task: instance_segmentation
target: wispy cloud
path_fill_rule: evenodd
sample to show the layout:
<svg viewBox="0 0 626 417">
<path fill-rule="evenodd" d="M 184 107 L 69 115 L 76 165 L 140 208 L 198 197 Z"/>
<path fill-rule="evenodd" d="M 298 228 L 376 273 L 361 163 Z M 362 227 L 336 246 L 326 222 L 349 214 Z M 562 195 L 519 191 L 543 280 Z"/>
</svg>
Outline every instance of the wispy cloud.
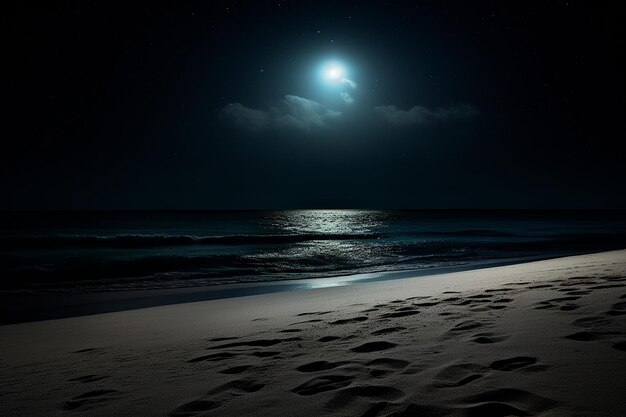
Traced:
<svg viewBox="0 0 626 417">
<path fill-rule="evenodd" d="M 269 117 L 267 113 L 263 111 L 250 108 L 244 106 L 240 103 L 230 103 L 221 110 L 220 116 L 232 123 L 243 128 L 254 131 L 264 130 L 269 125 Z"/>
<path fill-rule="evenodd" d="M 240 103 L 230 103 L 221 110 L 221 117 L 233 124 L 242 128 L 254 131 L 269 129 L 294 129 L 309 130 L 326 127 L 330 121 L 341 116 L 341 112 L 326 107 L 318 102 L 305 98 L 293 95 L 287 95 L 275 105 L 263 110 L 246 107 Z"/>
<path fill-rule="evenodd" d="M 342 81 L 343 82 L 347 84 L 352 88 L 355 89 L 357 86 L 356 82 L 347 78 L 343 78 Z"/>
<path fill-rule="evenodd" d="M 351 104 L 355 101 L 354 100 L 351 95 L 347 92 L 341 92 L 340 95 L 342 99 L 347 104 Z"/>
<path fill-rule="evenodd" d="M 221 118 L 240 128 L 254 132 L 269 130 L 281 130 L 294 129 L 308 131 L 330 127 L 336 125 L 335 121 L 341 120 L 342 112 L 330 108 L 313 100 L 293 95 L 286 95 L 279 101 L 264 109 L 258 109 L 247 107 L 240 103 L 230 103 L 223 108 L 220 113 Z M 432 109 L 422 106 L 414 106 L 406 110 L 401 109 L 394 105 L 377 106 L 373 108 L 373 113 L 378 116 L 378 121 L 394 126 L 425 126 L 465 120 L 470 119 L 478 115 L 478 109 L 470 105 L 462 105 Z M 347 104 L 352 104 L 355 99 L 346 91 L 340 93 L 342 100 Z M 360 110 L 361 117 L 371 118 L 372 110 Z"/>
<path fill-rule="evenodd" d="M 475 107 L 468 105 L 462 105 L 445 108 L 441 107 L 433 110 L 427 108 L 423 106 L 414 106 L 407 110 L 400 109 L 394 105 L 387 105 L 383 106 L 378 106 L 374 108 L 375 112 L 391 125 L 404 126 L 423 125 L 468 119 L 478 115 L 478 111 Z"/>
</svg>

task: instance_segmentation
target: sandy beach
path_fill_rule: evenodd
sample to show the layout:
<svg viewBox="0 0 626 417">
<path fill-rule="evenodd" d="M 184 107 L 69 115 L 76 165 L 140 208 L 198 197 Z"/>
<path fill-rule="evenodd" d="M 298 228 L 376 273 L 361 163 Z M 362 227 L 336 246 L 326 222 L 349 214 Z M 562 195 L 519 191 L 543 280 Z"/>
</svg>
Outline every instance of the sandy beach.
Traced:
<svg viewBox="0 0 626 417">
<path fill-rule="evenodd" d="M 0 326 L 0 416 L 82 415 L 87 416 L 324 416 L 626 416 L 626 250 L 601 253 L 426 277 L 181 304 L 89 316 Z"/>
<path fill-rule="evenodd" d="M 150 1 L 8 2 L 3 11 L 6 113 L 0 161 L 0 417 L 626 417 L 626 145 L 623 137 L 626 96 L 625 1 L 555 1 L 519 2 L 471 1 Z"/>
</svg>

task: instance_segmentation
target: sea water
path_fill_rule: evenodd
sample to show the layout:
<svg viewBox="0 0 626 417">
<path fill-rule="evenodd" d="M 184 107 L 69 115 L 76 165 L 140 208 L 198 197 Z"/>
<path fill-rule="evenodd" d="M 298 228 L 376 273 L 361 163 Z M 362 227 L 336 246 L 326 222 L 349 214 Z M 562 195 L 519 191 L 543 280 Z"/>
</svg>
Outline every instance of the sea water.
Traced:
<svg viewBox="0 0 626 417">
<path fill-rule="evenodd" d="M 0 291 L 5 293 L 22 292 L 82 292 L 156 288 L 170 288 L 341 276 L 354 274 L 402 271 L 435 271 L 442 268 L 471 266 L 491 261 L 538 259 L 626 247 L 626 213 L 619 211 L 414 211 L 392 210 L 278 210 L 273 211 L 83 212 L 6 212 L 0 214 Z"/>
</svg>

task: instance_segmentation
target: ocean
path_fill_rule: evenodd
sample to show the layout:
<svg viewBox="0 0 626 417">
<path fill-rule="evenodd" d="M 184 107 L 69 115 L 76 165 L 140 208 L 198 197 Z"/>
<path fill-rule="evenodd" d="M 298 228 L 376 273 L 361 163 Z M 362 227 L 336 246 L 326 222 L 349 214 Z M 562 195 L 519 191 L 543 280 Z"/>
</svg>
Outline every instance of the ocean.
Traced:
<svg viewBox="0 0 626 417">
<path fill-rule="evenodd" d="M 435 271 L 445 268 L 464 268 L 498 262 L 517 262 L 626 247 L 626 213 L 619 211 L 415 211 L 393 210 L 281 210 L 277 211 L 196 211 L 161 212 L 156 211 L 82 212 L 5 212 L 0 214 L 0 290 L 3 294 L 22 293 L 62 293 L 171 288 L 332 277 L 366 273 L 387 273 L 397 271 Z"/>
</svg>

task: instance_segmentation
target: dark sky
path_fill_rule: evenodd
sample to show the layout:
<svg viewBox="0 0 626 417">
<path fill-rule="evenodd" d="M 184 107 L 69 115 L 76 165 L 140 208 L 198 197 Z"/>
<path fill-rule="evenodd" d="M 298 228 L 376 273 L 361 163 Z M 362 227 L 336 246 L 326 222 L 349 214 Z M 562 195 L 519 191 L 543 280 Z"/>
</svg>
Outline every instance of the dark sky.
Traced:
<svg viewBox="0 0 626 417">
<path fill-rule="evenodd" d="M 2 8 L 5 125 L 0 156 L 2 209 L 191 209 L 353 207 L 376 208 L 626 208 L 626 165 L 623 151 L 625 106 L 624 63 L 624 6 L 618 1 L 545 1 L 530 2 L 460 1 L 371 2 L 365 1 L 256 2 L 226 1 L 115 5 L 108 1 L 32 3 Z M 323 70 L 330 62 L 339 64 L 345 73 L 339 81 L 325 80 Z"/>
</svg>

